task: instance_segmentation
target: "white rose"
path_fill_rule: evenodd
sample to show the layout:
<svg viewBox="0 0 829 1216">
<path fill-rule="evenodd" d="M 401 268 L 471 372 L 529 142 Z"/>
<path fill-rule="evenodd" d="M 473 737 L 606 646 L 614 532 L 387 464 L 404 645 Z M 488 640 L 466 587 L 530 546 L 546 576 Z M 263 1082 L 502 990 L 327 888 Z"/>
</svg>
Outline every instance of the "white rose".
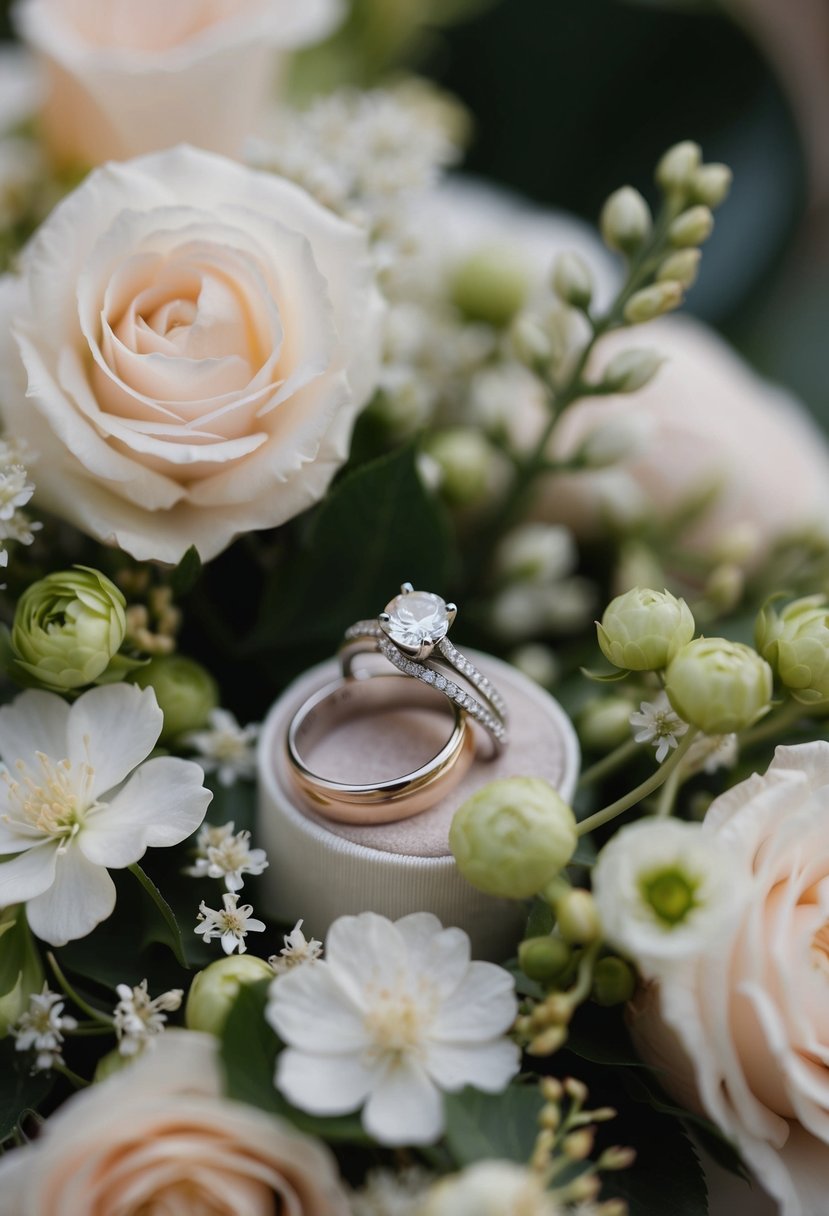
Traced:
<svg viewBox="0 0 829 1216">
<path fill-rule="evenodd" d="M 779 1203 L 782 1216 L 824 1216 L 829 1192 L 829 812 L 829 743 L 822 741 L 778 750 L 766 775 L 754 775 L 713 801 L 705 819 L 702 832 L 730 858 L 736 872 L 748 867 L 750 875 L 740 918 L 722 926 L 717 939 L 687 958 L 673 958 L 657 975 L 658 987 L 647 990 L 632 1017 L 632 1033 L 643 1055 L 660 1070 L 660 1078 L 684 1104 L 696 1103 L 737 1146 L 761 1182 Z"/>
<path fill-rule="evenodd" d="M 209 1213 L 213 1216 L 270 1216 L 276 1209 L 297 1216 L 348 1216 L 349 1206 L 339 1182 L 333 1158 L 326 1148 L 272 1114 L 223 1098 L 217 1041 L 210 1035 L 169 1029 L 131 1065 L 73 1097 L 46 1122 L 38 1138 L 25 1147 L 3 1155 L 0 1165 L 0 1216 L 88 1216 L 93 1212 L 133 1216 L 153 1212 Z"/>
<path fill-rule="evenodd" d="M 245 137 L 260 126 L 273 88 L 279 53 L 318 40 L 337 24 L 343 9 L 338 0 L 138 0 L 20 0 L 13 11 L 19 34 L 40 57 L 47 85 L 42 118 L 46 139 L 58 160 L 96 164 L 108 159 L 124 159 L 184 141 L 229 155 L 238 152 Z"/>
<path fill-rule="evenodd" d="M 614 354 L 633 345 L 648 345 L 665 357 L 664 363 L 648 386 L 630 395 L 584 399 L 563 417 L 555 450 L 561 457 L 575 452 L 589 436 L 621 416 L 641 427 L 646 437 L 643 448 L 609 470 L 580 472 L 550 479 L 534 511 L 539 517 L 568 525 L 582 538 L 599 532 L 606 511 L 624 493 L 636 493 L 650 511 L 664 518 L 699 491 L 712 490 L 713 500 L 698 521 L 683 534 L 683 547 L 702 554 L 731 539 L 750 537 L 748 565 L 760 560 L 773 542 L 802 528 L 821 525 L 829 510 L 829 448 L 824 437 L 799 403 L 785 391 L 762 379 L 708 327 L 687 317 L 669 317 L 602 340 L 596 364 L 603 367 Z"/>
<path fill-rule="evenodd" d="M 382 308 L 373 281 L 365 235 L 316 204 L 300 187 L 207 153 L 183 147 L 96 171 L 51 214 L 25 252 L 19 278 L 0 280 L 0 395 L 7 428 L 38 452 L 39 503 L 101 540 L 116 543 L 140 560 L 177 561 L 192 543 L 207 561 L 242 532 L 276 526 L 318 500 L 347 454 L 353 421 L 373 389 L 377 371 Z"/>
</svg>

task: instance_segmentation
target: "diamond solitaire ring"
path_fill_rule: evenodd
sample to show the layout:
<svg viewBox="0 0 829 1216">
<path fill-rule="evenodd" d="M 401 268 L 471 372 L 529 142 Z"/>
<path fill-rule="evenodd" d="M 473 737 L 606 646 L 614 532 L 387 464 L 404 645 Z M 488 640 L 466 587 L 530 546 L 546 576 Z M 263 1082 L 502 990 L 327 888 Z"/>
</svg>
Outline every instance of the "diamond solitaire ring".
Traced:
<svg viewBox="0 0 829 1216">
<path fill-rule="evenodd" d="M 352 675 L 354 659 L 361 654 L 378 651 L 401 672 L 437 689 L 487 731 L 498 753 L 507 743 L 507 709 L 504 699 L 488 679 L 449 641 L 447 634 L 457 614 L 457 608 L 434 593 L 416 590 L 410 583 L 403 583 L 400 594 L 393 598 L 376 619 L 358 621 L 347 630 L 340 651 L 343 675 Z"/>
</svg>

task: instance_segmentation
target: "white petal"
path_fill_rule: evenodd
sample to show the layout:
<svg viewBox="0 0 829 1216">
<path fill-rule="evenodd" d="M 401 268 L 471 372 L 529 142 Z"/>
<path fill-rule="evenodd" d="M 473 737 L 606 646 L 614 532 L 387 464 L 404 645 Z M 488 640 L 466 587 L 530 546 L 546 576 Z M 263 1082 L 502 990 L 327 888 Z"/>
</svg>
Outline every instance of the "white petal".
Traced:
<svg viewBox="0 0 829 1216">
<path fill-rule="evenodd" d="M 315 1114 L 328 1115 L 344 1114 L 356 1109 L 364 1102 L 372 1088 L 373 1072 L 365 1067 L 357 1055 L 318 1056 L 287 1048 L 280 1053 L 277 1063 L 275 1083 L 280 1092 L 299 1109 Z"/>
<path fill-rule="evenodd" d="M 75 845 L 57 859 L 54 884 L 27 904 L 27 915 L 30 927 L 37 936 L 55 946 L 61 946 L 72 940 L 86 936 L 102 921 L 110 916 L 115 906 L 116 894 L 114 883 L 105 869 L 88 861 Z"/>
<path fill-rule="evenodd" d="M 491 1043 L 470 1045 L 430 1043 L 424 1064 L 429 1074 L 442 1090 L 458 1091 L 468 1084 L 486 1092 L 500 1093 L 518 1073 L 520 1066 L 520 1051 L 516 1044 L 506 1038 Z"/>
<path fill-rule="evenodd" d="M 429 913 L 414 913 L 397 920 L 394 925 L 405 941 L 412 969 L 428 977 L 442 999 L 446 997 L 457 988 L 466 973 L 470 957 L 470 939 L 463 930 L 456 928 L 443 928 L 438 918 Z"/>
<path fill-rule="evenodd" d="M 49 842 L 31 848 L 11 860 L 0 863 L 0 908 L 29 900 L 45 891 L 54 881 L 57 845 Z"/>
<path fill-rule="evenodd" d="M 56 694 L 38 690 L 28 690 L 19 695 L 13 702 L 0 708 L 0 756 L 13 771 L 16 761 L 21 761 L 31 768 L 38 764 L 35 753 L 40 751 L 54 760 L 64 759 L 67 755 L 67 726 L 70 710 L 66 702 Z"/>
<path fill-rule="evenodd" d="M 366 1130 L 383 1145 L 408 1145 L 432 1143 L 439 1138 L 443 1130 L 444 1118 L 441 1094 L 421 1066 L 408 1056 L 404 1056 L 385 1069 L 381 1077 L 376 1081 L 363 1113 L 363 1123 Z"/>
<path fill-rule="evenodd" d="M 325 944 L 327 965 L 332 968 L 341 986 L 361 1005 L 366 987 L 381 985 L 395 988 L 401 965 L 405 965 L 405 948 L 401 937 L 391 920 L 372 912 L 365 912 L 355 916 L 349 915 L 338 918 L 329 929 Z"/>
<path fill-rule="evenodd" d="M 369 1043 L 362 1016 L 343 991 L 327 963 L 320 962 L 310 966 L 300 966 L 275 980 L 270 989 L 270 998 L 266 1010 L 266 1019 L 285 1042 L 291 1046 L 314 1053 L 333 1054 L 362 1049 Z"/>
<path fill-rule="evenodd" d="M 95 771 L 91 797 L 97 797 L 116 786 L 149 755 L 158 739 L 163 725 L 163 714 L 158 705 L 154 691 L 150 688 L 143 690 L 134 685 L 119 683 L 92 689 L 82 695 L 70 709 L 68 731 L 69 758 L 75 763 L 89 762 Z"/>
<path fill-rule="evenodd" d="M 512 978 L 503 968 L 484 962 L 471 962 L 461 984 L 452 995 L 441 1004 L 431 1030 L 432 1037 L 444 1041 L 457 1042 L 478 1041 L 490 1039 L 507 1031 L 517 1015 L 517 1002 Z"/>
<path fill-rule="evenodd" d="M 88 858 L 98 864 L 117 869 L 137 861 L 147 847 L 168 847 L 187 839 L 202 823 L 213 793 L 203 786 L 203 774 L 199 764 L 171 757 L 160 757 L 143 763 L 105 809 L 90 817 L 81 835 L 81 847 Z"/>
</svg>

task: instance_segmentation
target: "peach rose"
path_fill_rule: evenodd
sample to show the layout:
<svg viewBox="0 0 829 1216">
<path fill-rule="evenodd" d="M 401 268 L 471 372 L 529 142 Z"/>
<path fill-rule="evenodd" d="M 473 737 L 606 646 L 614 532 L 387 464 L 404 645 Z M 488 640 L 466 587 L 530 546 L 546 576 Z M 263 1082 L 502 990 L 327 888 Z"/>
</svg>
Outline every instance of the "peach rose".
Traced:
<svg viewBox="0 0 829 1216">
<path fill-rule="evenodd" d="M 50 215 L 24 254 L 20 276 L 0 281 L 0 399 L 7 427 L 39 453 L 38 502 L 103 541 L 116 543 L 137 558 L 176 562 L 192 543 L 207 561 L 241 532 L 275 526 L 317 501 L 347 454 L 353 421 L 373 390 L 377 371 L 382 310 L 363 233 L 325 210 L 298 187 L 211 154 L 183 147 L 96 171 Z"/>
<path fill-rule="evenodd" d="M 326 1148 L 283 1120 L 258 1109 L 223 1098 L 216 1039 L 196 1032 L 169 1030 L 135 1062 L 104 1081 L 74 1096 L 46 1122 L 38 1138 L 27 1146 L 4 1155 L 0 1161 L 0 1216 L 143 1216 L 150 1213 L 187 1213 L 191 1216 L 315 1216 L 348 1216 L 349 1204 L 338 1180 L 335 1161 Z"/>
<path fill-rule="evenodd" d="M 732 927 L 724 927 L 715 945 L 652 971 L 656 984 L 645 991 L 631 1017 L 632 1033 L 643 1056 L 659 1070 L 661 1080 L 684 1105 L 697 1105 L 736 1143 L 747 1163 L 779 1204 L 782 1216 L 825 1216 L 829 1191 L 829 743 L 822 741 L 779 749 L 765 776 L 755 774 L 713 801 L 702 828 L 730 858 L 735 872 L 748 871 L 749 885 L 743 913 Z"/>
<path fill-rule="evenodd" d="M 109 158 L 124 159 L 185 141 L 218 152 L 237 154 L 245 137 L 260 126 L 271 95 L 279 53 L 318 40 L 337 24 L 342 12 L 340 0 L 154 0 L 21 0 L 13 11 L 20 36 L 36 52 L 44 68 L 46 91 L 42 117 L 47 142 L 58 160 L 97 164 Z"/>
<path fill-rule="evenodd" d="M 774 541 L 805 527 L 824 525 L 829 511 L 829 445 L 801 405 L 785 391 L 762 379 L 708 327 L 687 317 L 670 317 L 605 338 L 599 346 L 597 365 L 602 367 L 616 352 L 633 347 L 650 347 L 664 355 L 665 362 L 648 386 L 632 395 L 584 399 L 563 418 L 555 450 L 562 456 L 573 453 L 591 432 L 616 420 L 627 420 L 640 432 L 638 449 L 611 469 L 551 478 L 536 510 L 544 519 L 566 524 L 583 538 L 599 531 L 608 504 L 637 497 L 643 511 L 669 514 L 697 492 L 709 488 L 715 493 L 711 505 L 682 539 L 686 549 L 703 553 L 738 532 L 751 541 L 753 561 L 759 561 Z"/>
</svg>

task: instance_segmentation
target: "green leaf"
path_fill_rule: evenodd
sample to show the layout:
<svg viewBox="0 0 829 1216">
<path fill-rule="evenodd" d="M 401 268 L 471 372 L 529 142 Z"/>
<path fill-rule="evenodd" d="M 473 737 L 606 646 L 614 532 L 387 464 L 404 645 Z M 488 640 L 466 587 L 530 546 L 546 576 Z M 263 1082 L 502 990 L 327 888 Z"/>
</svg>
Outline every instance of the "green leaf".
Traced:
<svg viewBox="0 0 829 1216">
<path fill-rule="evenodd" d="M 445 1095 L 444 1104 L 446 1119 L 445 1143 L 459 1168 L 487 1158 L 499 1158 L 525 1163 L 531 1156 L 539 1130 L 538 1118 L 544 1102 L 537 1086 L 516 1083 L 499 1095 L 486 1094 L 468 1087 L 459 1093 Z"/>
<path fill-rule="evenodd" d="M 8 1038 L 0 1042 L 0 1143 L 13 1134 L 23 1113 L 31 1108 L 36 1108 L 46 1097 L 53 1084 L 53 1078 L 47 1074 L 40 1073 L 33 1076 L 29 1073 L 30 1059 L 15 1051 L 14 1039 Z"/>
<path fill-rule="evenodd" d="M 188 967 L 180 930 L 177 920 L 170 906 L 158 888 L 137 863 L 127 867 L 137 879 L 152 902 L 152 910 L 145 921 L 144 944 L 156 942 L 169 946 L 179 964 L 184 968 Z"/>
<path fill-rule="evenodd" d="M 301 661 L 332 652 L 347 627 L 358 619 L 376 616 L 405 580 L 439 593 L 448 586 L 451 561 L 451 542 L 446 515 L 441 505 L 426 491 L 417 471 L 414 447 L 408 447 L 358 468 L 334 487 L 314 517 L 302 552 L 292 566 L 279 568 L 265 591 L 258 626 L 244 648 L 248 651 L 272 650 Z"/>
<path fill-rule="evenodd" d="M 531 905 L 525 935 L 525 939 L 550 934 L 555 926 L 555 918 L 552 910 L 548 902 L 540 898 L 534 898 Z"/>
<path fill-rule="evenodd" d="M 191 544 L 170 576 L 170 585 L 175 597 L 181 597 L 187 594 L 194 586 L 201 574 L 202 568 L 201 558 L 195 546 Z"/>
<path fill-rule="evenodd" d="M 265 1019 L 264 1012 L 271 980 L 265 980 L 242 986 L 226 1021 L 222 1034 L 220 1053 L 225 1076 L 225 1088 L 229 1097 L 281 1116 L 302 1130 L 331 1142 L 362 1144 L 372 1143 L 363 1130 L 358 1114 L 333 1118 L 314 1117 L 296 1109 L 280 1095 L 274 1085 L 275 1063 L 281 1044 Z"/>
<path fill-rule="evenodd" d="M 641 1105 L 634 1114 L 629 1110 L 621 1111 L 618 1123 L 611 1124 L 614 1134 L 636 1149 L 637 1157 L 632 1168 L 605 1176 L 601 1198 L 617 1197 L 625 1199 L 629 1206 L 629 1216 L 648 1216 L 670 1212 L 670 1216 L 708 1216 L 707 1186 L 702 1168 L 693 1145 L 680 1121 L 660 1114 Z"/>
<path fill-rule="evenodd" d="M 620 681 L 625 679 L 632 673 L 627 669 L 622 669 L 618 671 L 609 673 L 599 672 L 594 672 L 585 667 L 580 667 L 581 674 L 590 681 L 601 683 L 611 683 Z"/>
</svg>

